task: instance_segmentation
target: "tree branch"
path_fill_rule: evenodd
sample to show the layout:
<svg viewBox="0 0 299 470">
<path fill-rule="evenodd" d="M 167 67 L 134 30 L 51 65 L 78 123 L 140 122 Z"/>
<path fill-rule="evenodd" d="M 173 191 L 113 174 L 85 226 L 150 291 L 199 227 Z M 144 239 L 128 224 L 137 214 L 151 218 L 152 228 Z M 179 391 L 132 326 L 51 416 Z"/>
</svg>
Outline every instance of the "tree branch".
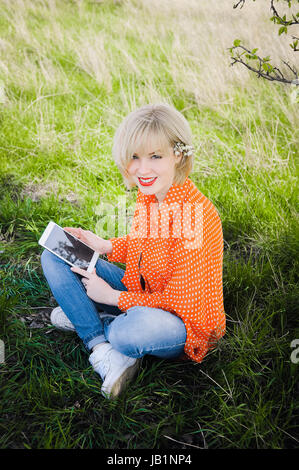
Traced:
<svg viewBox="0 0 299 470">
<path fill-rule="evenodd" d="M 250 50 L 240 44 L 241 40 L 237 38 L 234 42 L 234 46 L 229 49 L 232 55 L 231 59 L 233 60 L 232 64 L 239 63 L 243 64 L 246 68 L 255 73 L 260 77 L 270 81 L 276 81 L 287 84 L 294 84 L 294 81 L 298 82 L 298 73 L 295 67 L 284 61 L 282 61 L 287 68 L 292 73 L 291 77 L 286 77 L 278 67 L 271 65 L 269 57 L 261 58 L 256 54 L 257 48 Z M 278 32 L 279 36 L 284 33 L 287 33 L 288 27 L 299 24 L 299 13 L 290 15 L 292 16 L 288 20 L 285 13 L 282 17 L 274 6 L 274 0 L 270 0 L 270 12 L 274 15 L 269 19 L 277 24 L 281 25 Z M 295 36 L 292 37 L 293 42 L 288 45 L 293 49 L 293 53 L 299 51 L 299 38 Z M 233 6 L 234 9 L 238 7 L 242 8 L 247 0 L 238 0 Z M 290 7 L 293 1 L 299 4 L 299 0 L 283 0 Z M 251 60 L 251 63 L 247 62 Z"/>
<path fill-rule="evenodd" d="M 292 15 L 293 20 L 287 20 L 285 14 L 282 18 L 279 14 L 274 6 L 274 0 L 271 0 L 271 4 L 270 9 L 272 11 L 273 15 L 274 16 L 270 19 L 273 20 L 275 23 L 277 20 L 278 24 L 285 26 L 289 26 L 297 24 L 299 24 L 299 18 L 297 17 L 293 14 Z M 290 6 L 290 1 L 288 0 L 286 0 L 288 3 Z"/>
<path fill-rule="evenodd" d="M 270 81 L 275 81 L 280 82 L 286 84 L 290 84 L 294 83 L 294 80 L 298 78 L 298 73 L 295 67 L 290 66 L 287 62 L 283 61 L 283 62 L 294 75 L 293 79 L 287 78 L 280 69 L 271 65 L 268 58 L 262 58 L 256 55 L 256 49 L 251 51 L 240 44 L 229 49 L 232 54 L 231 58 L 233 61 L 231 64 L 232 67 L 235 63 L 242 63 L 246 68 L 255 73 L 260 77 Z M 246 54 L 247 59 L 257 61 L 257 66 L 251 65 L 241 57 Z M 237 51 L 237 54 L 235 56 L 233 51 Z M 239 53 L 240 50 L 243 50 L 243 52 Z"/>
<path fill-rule="evenodd" d="M 239 8 L 243 8 L 244 5 L 246 0 L 240 0 L 235 4 L 233 6 L 234 10 L 236 8 L 241 4 L 241 7 Z"/>
</svg>

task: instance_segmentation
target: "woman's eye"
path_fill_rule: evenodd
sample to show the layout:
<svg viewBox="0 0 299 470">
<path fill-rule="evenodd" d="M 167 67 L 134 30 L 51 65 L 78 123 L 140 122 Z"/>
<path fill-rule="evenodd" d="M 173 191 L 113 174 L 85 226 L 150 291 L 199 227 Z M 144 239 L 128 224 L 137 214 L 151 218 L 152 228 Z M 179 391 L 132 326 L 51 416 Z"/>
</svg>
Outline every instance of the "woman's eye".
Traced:
<svg viewBox="0 0 299 470">
<path fill-rule="evenodd" d="M 156 155 L 152 155 L 151 158 L 156 159 L 161 159 L 162 157 L 158 155 L 154 154 Z M 130 158 L 133 160 L 135 160 L 139 158 L 138 156 L 134 155 Z"/>
</svg>

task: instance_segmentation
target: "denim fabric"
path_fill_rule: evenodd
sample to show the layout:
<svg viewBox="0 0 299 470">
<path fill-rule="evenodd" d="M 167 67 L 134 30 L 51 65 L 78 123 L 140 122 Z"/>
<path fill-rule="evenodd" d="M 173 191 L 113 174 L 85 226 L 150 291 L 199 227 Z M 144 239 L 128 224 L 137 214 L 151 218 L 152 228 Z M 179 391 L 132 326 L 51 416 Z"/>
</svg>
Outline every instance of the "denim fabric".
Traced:
<svg viewBox="0 0 299 470">
<path fill-rule="evenodd" d="M 183 352 L 186 339 L 186 329 L 182 320 L 175 315 L 162 309 L 140 306 L 134 306 L 123 313 L 118 307 L 97 303 L 89 298 L 78 274 L 72 272 L 69 265 L 49 251 L 44 250 L 41 257 L 43 271 L 55 299 L 74 326 L 78 335 L 82 340 L 88 350 L 99 343 L 107 341 L 118 351 L 130 357 L 141 357 L 147 354 L 167 359 L 180 356 Z M 100 258 L 96 265 L 96 274 L 102 278 L 114 289 L 122 291 L 127 291 L 126 287 L 121 281 L 124 275 L 124 270 L 113 264 Z M 100 318 L 99 310 L 115 315 L 115 318 Z"/>
</svg>

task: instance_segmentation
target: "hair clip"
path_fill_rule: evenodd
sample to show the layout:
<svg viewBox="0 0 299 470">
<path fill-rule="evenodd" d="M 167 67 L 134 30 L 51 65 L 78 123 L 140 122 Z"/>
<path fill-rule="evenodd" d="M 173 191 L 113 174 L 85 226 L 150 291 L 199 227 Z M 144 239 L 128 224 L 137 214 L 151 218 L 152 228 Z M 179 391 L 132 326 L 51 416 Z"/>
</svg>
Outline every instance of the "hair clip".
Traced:
<svg viewBox="0 0 299 470">
<path fill-rule="evenodd" d="M 194 147 L 190 145 L 186 145 L 181 142 L 176 142 L 174 146 L 174 152 L 176 156 L 178 156 L 182 153 L 185 156 L 192 156 L 194 152 Z"/>
</svg>

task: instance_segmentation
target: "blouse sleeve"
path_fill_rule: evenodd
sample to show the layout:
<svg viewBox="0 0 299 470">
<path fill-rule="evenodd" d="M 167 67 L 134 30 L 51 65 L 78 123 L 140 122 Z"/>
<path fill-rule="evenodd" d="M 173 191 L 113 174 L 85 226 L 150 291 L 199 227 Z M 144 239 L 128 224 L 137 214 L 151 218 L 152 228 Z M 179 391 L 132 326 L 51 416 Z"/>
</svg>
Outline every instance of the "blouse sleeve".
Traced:
<svg viewBox="0 0 299 470">
<path fill-rule="evenodd" d="M 117 262 L 126 264 L 127 253 L 128 245 L 128 235 L 121 237 L 115 237 L 108 239 L 111 241 L 112 245 L 112 253 L 108 254 L 107 255 L 108 261 L 113 262 Z"/>
</svg>

